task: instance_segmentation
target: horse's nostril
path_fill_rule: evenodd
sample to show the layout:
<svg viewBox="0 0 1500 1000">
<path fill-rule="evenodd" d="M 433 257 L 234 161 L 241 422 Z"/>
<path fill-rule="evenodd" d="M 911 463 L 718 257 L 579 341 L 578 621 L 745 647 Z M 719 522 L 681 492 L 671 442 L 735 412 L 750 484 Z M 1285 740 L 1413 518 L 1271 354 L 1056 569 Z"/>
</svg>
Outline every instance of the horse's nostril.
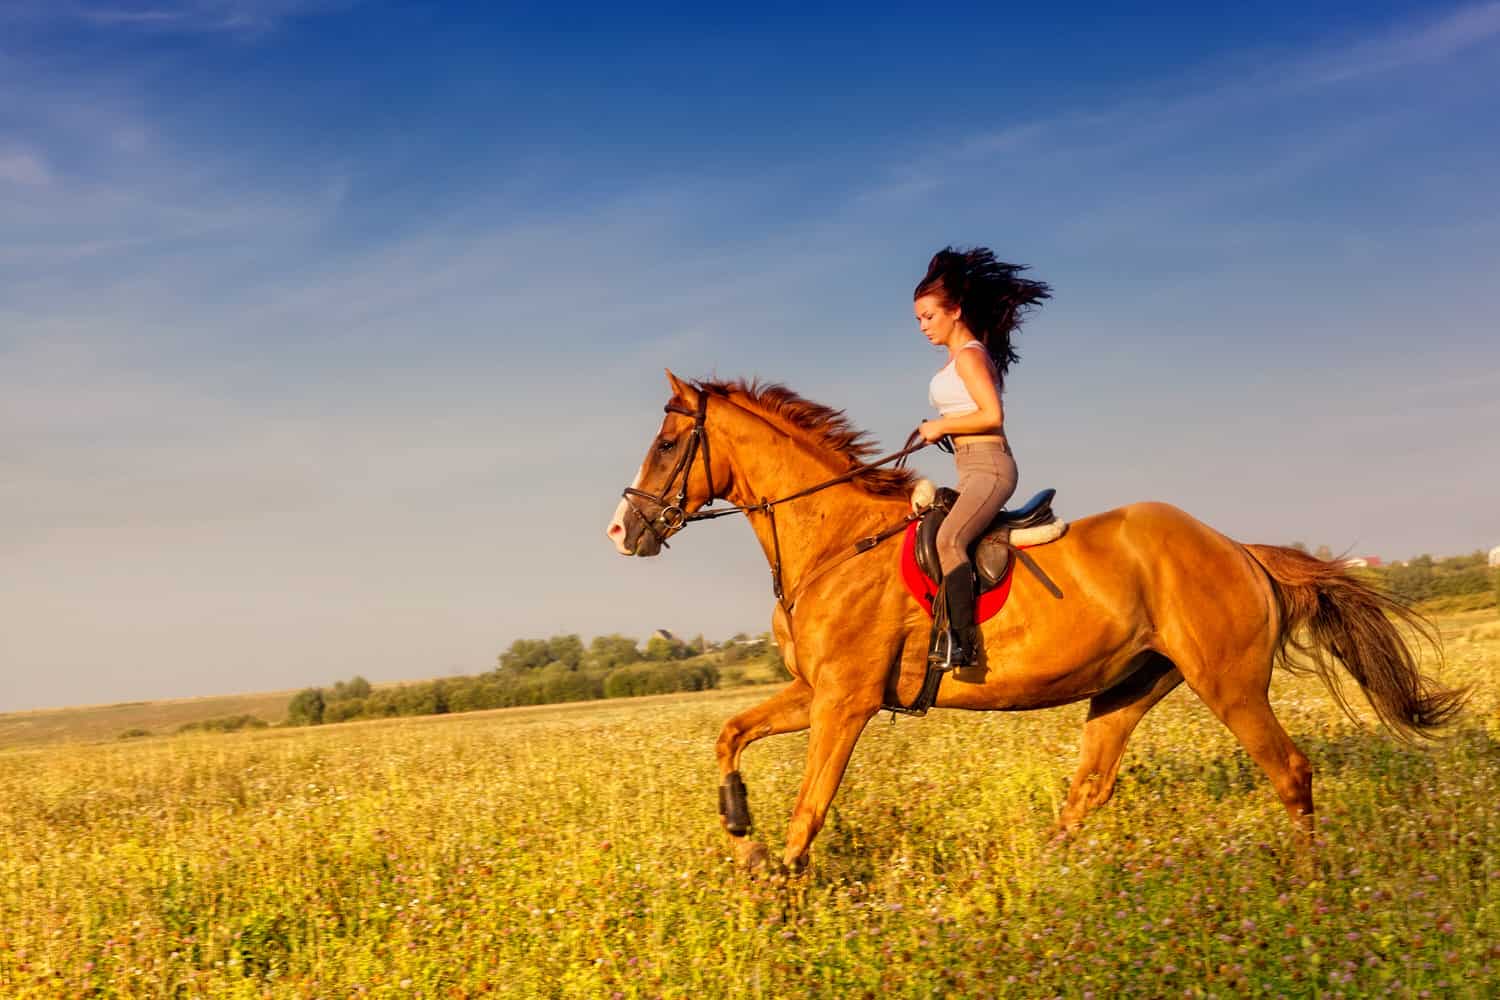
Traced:
<svg viewBox="0 0 1500 1000">
<path fill-rule="evenodd" d="M 608 529 L 608 535 L 612 537 L 622 534 L 624 530 L 623 525 L 614 522 Z"/>
</svg>

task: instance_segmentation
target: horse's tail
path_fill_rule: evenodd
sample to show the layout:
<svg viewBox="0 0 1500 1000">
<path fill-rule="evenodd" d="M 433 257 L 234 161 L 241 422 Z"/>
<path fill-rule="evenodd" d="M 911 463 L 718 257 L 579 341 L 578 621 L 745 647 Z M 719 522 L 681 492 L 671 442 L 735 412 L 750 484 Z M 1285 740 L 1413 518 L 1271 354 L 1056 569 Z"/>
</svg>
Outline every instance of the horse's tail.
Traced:
<svg viewBox="0 0 1500 1000">
<path fill-rule="evenodd" d="M 1403 599 L 1357 578 L 1344 565 L 1316 558 L 1292 548 L 1251 544 L 1244 546 L 1268 573 L 1283 613 L 1277 656 L 1279 665 L 1294 673 L 1317 673 L 1341 708 L 1354 719 L 1332 660 L 1337 660 L 1358 684 L 1383 724 L 1399 738 L 1430 737 L 1460 710 L 1469 693 L 1467 688 L 1445 689 L 1420 671 L 1412 642 L 1402 630 L 1403 625 L 1418 642 L 1426 641 L 1441 658 L 1441 647 L 1436 628 Z M 1307 662 L 1293 660 L 1292 652 L 1301 653 Z"/>
</svg>

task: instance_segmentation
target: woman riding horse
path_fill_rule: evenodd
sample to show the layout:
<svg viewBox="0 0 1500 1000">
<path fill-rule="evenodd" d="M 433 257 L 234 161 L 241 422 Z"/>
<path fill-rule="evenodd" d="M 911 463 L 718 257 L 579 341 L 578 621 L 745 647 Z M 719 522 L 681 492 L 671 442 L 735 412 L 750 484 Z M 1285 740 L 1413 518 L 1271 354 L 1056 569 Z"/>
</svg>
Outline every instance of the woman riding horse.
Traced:
<svg viewBox="0 0 1500 1000">
<path fill-rule="evenodd" d="M 1024 268 L 997 261 L 990 249 L 976 248 L 962 253 L 948 247 L 934 255 L 914 294 L 914 310 L 919 326 L 930 343 L 946 349 L 949 361 L 929 382 L 929 401 L 940 413 L 939 419 L 923 421 L 917 431 L 929 444 L 951 437 L 957 466 L 959 497 L 938 530 L 936 541 L 941 570 L 941 605 L 937 618 L 947 626 L 934 631 L 929 658 L 942 671 L 976 663 L 975 572 L 967 552 L 1014 492 L 1019 474 L 1004 426 L 1002 396 L 1005 376 L 1019 357 L 1011 342 L 1024 310 L 1050 297 L 1048 285 L 1018 277 Z"/>
<path fill-rule="evenodd" d="M 936 706 L 977 710 L 1026 710 L 1088 700 L 1081 756 L 1057 824 L 1068 831 L 1111 796 L 1128 737 L 1147 712 L 1184 682 L 1232 732 L 1267 777 L 1297 828 L 1310 834 L 1313 819 L 1312 766 L 1275 718 L 1268 695 L 1273 666 L 1318 674 L 1342 705 L 1339 676 L 1352 676 L 1384 725 L 1403 738 L 1431 735 L 1460 711 L 1466 692 L 1444 688 L 1424 673 L 1398 623 L 1422 627 L 1425 622 L 1398 600 L 1353 576 L 1346 566 L 1283 547 L 1239 543 L 1168 504 L 1147 501 L 1079 519 L 1057 540 L 1028 551 L 1037 572 L 1015 576 L 1005 610 L 984 622 L 978 681 L 938 686 Z M 805 773 L 787 831 L 783 863 L 800 867 L 823 823 L 862 729 L 885 703 L 908 703 L 928 671 L 930 620 L 902 583 L 902 549 L 881 541 L 898 536 L 910 510 L 911 473 L 872 467 L 870 443 L 842 414 L 777 385 L 739 382 L 683 382 L 670 374 L 666 415 L 606 532 L 621 555 L 653 556 L 688 523 L 728 514 L 746 515 L 771 567 L 774 586 L 773 632 L 793 680 L 776 694 L 727 720 L 717 742 L 721 821 L 746 863 L 765 860 L 765 848 L 748 837 L 752 825 L 739 763 L 746 746 L 769 735 L 810 729 Z M 934 309 L 926 323 L 948 322 L 954 305 L 973 338 L 962 295 L 944 289 L 947 314 Z M 955 322 L 946 333 L 957 356 L 973 355 Z M 947 425 L 962 435 L 976 428 L 961 422 Z M 732 506 L 704 510 L 718 499 Z"/>
</svg>

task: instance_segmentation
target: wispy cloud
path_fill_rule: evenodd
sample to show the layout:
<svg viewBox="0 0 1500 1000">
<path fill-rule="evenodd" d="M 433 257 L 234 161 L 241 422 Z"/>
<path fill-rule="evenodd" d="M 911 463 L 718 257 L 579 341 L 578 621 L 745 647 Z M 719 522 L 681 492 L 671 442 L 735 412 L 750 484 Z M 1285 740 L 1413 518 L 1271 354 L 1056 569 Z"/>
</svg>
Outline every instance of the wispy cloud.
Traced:
<svg viewBox="0 0 1500 1000">
<path fill-rule="evenodd" d="M 0 294 L 0 313 L 33 308 L 36 315 L 58 314 L 61 304 L 85 305 L 106 288 L 120 289 L 134 282 L 159 281 L 181 287 L 212 263 L 202 247 L 252 246 L 276 237 L 289 242 L 316 231 L 338 207 L 343 191 L 337 163 L 280 183 L 265 183 L 246 168 L 244 158 L 185 152 L 178 143 L 158 141 L 167 125 L 153 109 L 141 71 L 131 65 L 102 62 L 89 72 L 61 71 L 44 58 L 41 46 L 18 46 L 0 58 L 0 89 L 10 100 L 0 121 Z M 0 345 L 19 336 L 13 323 L 0 331 Z"/>
<path fill-rule="evenodd" d="M 26 0 L 13 0 L 0 5 L 0 23 L 39 26 L 71 23 L 99 28 L 166 33 L 222 33 L 251 37 L 263 36 L 284 22 L 302 17 L 339 11 L 355 6 L 360 0 L 147 0 L 143 2 L 122 2 L 118 0 L 63 0 L 59 2 L 37 3 Z"/>
<path fill-rule="evenodd" d="M 1154 153 L 1177 142 L 1194 143 L 1204 130 L 1223 132 L 1227 140 L 1242 139 L 1258 114 L 1272 119 L 1252 127 L 1258 140 L 1270 143 L 1269 156 L 1275 159 L 1278 129 L 1309 117 L 1300 104 L 1312 96 L 1331 93 L 1337 88 L 1453 58 L 1483 47 L 1500 47 L 1500 1 L 1457 8 L 1442 15 L 1418 17 L 1372 36 L 1327 41 L 1310 51 L 1274 54 L 1237 68 L 1197 67 L 1185 78 L 1142 82 L 1139 90 L 1113 102 L 1068 110 L 1045 119 L 1013 121 L 952 144 L 940 154 L 904 160 L 890 167 L 884 181 L 864 191 L 864 200 L 907 200 L 927 198 L 948 184 L 968 182 L 975 173 L 1027 163 L 1042 173 L 1085 171 Z M 1345 109 L 1337 128 L 1346 138 L 1373 122 L 1397 123 L 1398 117 L 1388 107 L 1355 120 Z M 1500 72 L 1478 74 L 1471 85 L 1493 90 Z M 1296 147 L 1285 154 L 1290 161 L 1309 162 L 1306 151 Z M 1329 143 L 1317 139 L 1311 146 L 1328 150 Z M 1293 168 L 1289 161 L 1276 169 Z"/>
<path fill-rule="evenodd" d="M 51 183 L 52 175 L 42 157 L 34 151 L 17 148 L 0 148 L 0 183 L 10 183 L 35 187 L 45 186 Z"/>
<path fill-rule="evenodd" d="M 1302 61 L 1286 79 L 1287 87 L 1318 86 L 1347 82 L 1449 58 L 1465 50 L 1500 39 L 1500 1 L 1458 8 L 1434 19 L 1419 20 L 1402 25 L 1379 37 L 1359 40 L 1342 50 Z"/>
</svg>

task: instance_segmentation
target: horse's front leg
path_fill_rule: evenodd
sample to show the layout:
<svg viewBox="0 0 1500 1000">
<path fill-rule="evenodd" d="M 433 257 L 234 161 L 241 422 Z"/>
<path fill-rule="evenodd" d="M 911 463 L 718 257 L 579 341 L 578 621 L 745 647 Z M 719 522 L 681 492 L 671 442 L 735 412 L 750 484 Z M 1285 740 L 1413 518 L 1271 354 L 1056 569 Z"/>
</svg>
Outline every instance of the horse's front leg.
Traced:
<svg viewBox="0 0 1500 1000">
<path fill-rule="evenodd" d="M 745 788 L 739 772 L 741 754 L 750 743 L 771 735 L 808 729 L 812 690 L 803 680 L 793 681 L 766 701 L 737 714 L 725 723 L 715 747 L 721 778 L 719 807 L 721 823 L 732 839 L 737 857 L 743 863 L 757 867 L 766 860 L 766 850 L 761 844 L 746 838 L 752 825 Z"/>
<path fill-rule="evenodd" d="M 812 842 L 822 827 L 855 745 L 865 725 L 880 709 L 880 689 L 876 687 L 866 691 L 853 691 L 847 688 L 815 696 L 812 703 L 810 724 L 811 732 L 805 775 L 789 825 L 783 860 L 788 869 L 795 871 L 804 866 Z"/>
</svg>

